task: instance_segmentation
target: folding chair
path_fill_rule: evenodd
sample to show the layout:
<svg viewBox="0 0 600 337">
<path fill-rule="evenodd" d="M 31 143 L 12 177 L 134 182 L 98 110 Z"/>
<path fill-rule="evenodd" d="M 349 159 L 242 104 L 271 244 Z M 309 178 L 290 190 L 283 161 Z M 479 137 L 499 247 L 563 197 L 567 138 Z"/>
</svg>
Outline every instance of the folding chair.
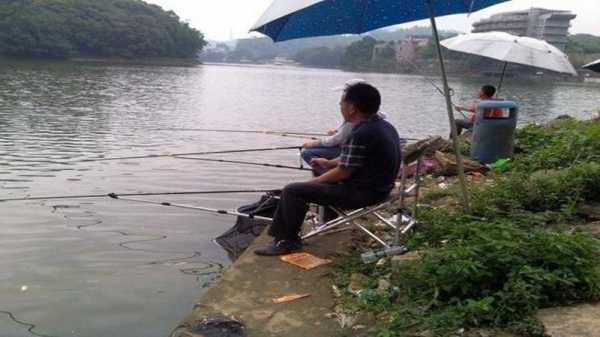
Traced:
<svg viewBox="0 0 600 337">
<path fill-rule="evenodd" d="M 327 206 L 336 212 L 339 216 L 335 219 L 324 223 L 320 222 L 315 225 L 311 230 L 304 234 L 301 238 L 305 240 L 317 235 L 330 231 L 341 226 L 350 224 L 355 226 L 383 246 L 383 250 L 374 252 L 369 252 L 362 255 L 364 263 L 372 262 L 382 256 L 388 256 L 401 254 L 407 252 L 407 248 L 400 244 L 400 238 L 410 230 L 417 225 L 416 217 L 419 194 L 419 189 L 421 182 L 421 168 L 423 164 L 422 158 L 425 148 L 423 148 L 418 155 L 417 164 L 415 175 L 415 183 L 406 188 L 407 174 L 407 166 L 403 160 L 401 164 L 402 170 L 400 188 L 392 192 L 386 200 L 380 203 L 363 208 L 346 212 L 331 206 Z M 372 215 L 386 225 L 395 230 L 394 240 L 392 243 L 388 243 L 374 233 L 358 222 L 359 218 L 363 217 Z M 395 205 L 399 201 L 400 205 L 394 210 L 394 217 L 387 219 L 379 212 Z M 412 214 L 406 211 L 405 199 L 410 196 L 415 196 L 415 202 Z M 325 206 L 319 206 L 321 215 Z M 322 215 L 318 217 L 322 219 Z"/>
</svg>

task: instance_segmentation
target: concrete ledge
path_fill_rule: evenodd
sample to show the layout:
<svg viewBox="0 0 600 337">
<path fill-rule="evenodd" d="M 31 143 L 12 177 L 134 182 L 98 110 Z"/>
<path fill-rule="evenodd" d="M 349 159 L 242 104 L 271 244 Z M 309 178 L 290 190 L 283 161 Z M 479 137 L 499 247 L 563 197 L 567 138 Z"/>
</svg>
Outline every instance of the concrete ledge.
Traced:
<svg viewBox="0 0 600 337">
<path fill-rule="evenodd" d="M 233 316 L 244 324 L 249 337 L 270 337 L 274 336 L 297 337 L 319 336 L 328 337 L 349 335 L 349 329 L 341 329 L 337 321 L 327 318 L 325 314 L 332 313 L 335 305 L 332 290 L 331 265 L 323 266 L 307 271 L 281 261 L 276 257 L 258 257 L 253 252 L 255 248 L 271 242 L 271 238 L 263 233 L 202 297 L 181 326 L 198 321 L 211 312 L 219 312 Z M 351 241 L 351 231 L 342 231 L 309 239 L 304 251 L 323 258 L 331 257 Z M 310 297 L 287 303 L 275 305 L 271 303 L 271 299 L 286 295 L 291 293 L 311 293 Z"/>
</svg>

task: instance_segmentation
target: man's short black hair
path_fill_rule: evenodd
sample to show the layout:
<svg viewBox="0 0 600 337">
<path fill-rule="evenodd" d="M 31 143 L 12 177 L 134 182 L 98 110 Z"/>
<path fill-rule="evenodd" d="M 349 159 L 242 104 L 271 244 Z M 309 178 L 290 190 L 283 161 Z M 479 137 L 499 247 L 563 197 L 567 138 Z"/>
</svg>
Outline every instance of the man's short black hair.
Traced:
<svg viewBox="0 0 600 337">
<path fill-rule="evenodd" d="M 348 86 L 345 90 L 344 100 L 349 103 L 353 104 L 362 114 L 369 116 L 376 114 L 379 110 L 381 102 L 381 97 L 379 91 L 374 87 L 367 83 L 361 82 Z"/>
<path fill-rule="evenodd" d="M 489 85 L 484 85 L 481 89 L 484 94 L 489 97 L 493 97 L 494 96 L 496 92 L 496 88 L 492 85 L 487 84 Z"/>
</svg>

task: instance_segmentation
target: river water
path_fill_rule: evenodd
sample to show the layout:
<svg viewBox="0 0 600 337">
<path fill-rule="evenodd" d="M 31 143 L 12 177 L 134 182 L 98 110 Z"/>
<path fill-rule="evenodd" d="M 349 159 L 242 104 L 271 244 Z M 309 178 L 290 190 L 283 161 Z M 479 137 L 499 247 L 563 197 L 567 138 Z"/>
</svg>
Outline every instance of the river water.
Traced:
<svg viewBox="0 0 600 337">
<path fill-rule="evenodd" d="M 0 199 L 33 196 L 258 188 L 276 188 L 287 182 L 308 178 L 303 171 L 163 158 L 93 162 L 77 162 L 95 158 L 298 145 L 302 140 L 261 134 L 230 134 L 180 130 L 194 128 L 275 130 L 319 132 L 337 126 L 339 93 L 330 89 L 359 76 L 375 84 L 382 91 L 384 112 L 404 137 L 416 137 L 448 133 L 444 100 L 425 78 L 417 76 L 345 73 L 340 71 L 281 67 L 209 65 L 190 68 L 110 65 L 85 63 L 3 61 L 0 65 Z M 0 203 L 0 335 L 4 337 L 41 336 L 61 336 L 102 337 L 106 336 L 163 337 L 190 311 L 197 298 L 229 262 L 227 255 L 210 240 L 232 226 L 235 219 L 185 210 L 102 198 Z M 566 113 L 582 119 L 595 116 L 600 106 L 600 86 L 539 82 L 515 83 L 507 81 L 503 95 L 521 104 L 520 122 L 542 122 Z M 255 200 L 258 195 L 241 194 L 231 195 L 146 197 L 150 200 L 166 201 L 230 209 Z M 299 165 L 297 150 L 212 156 L 216 158 Z M 467 102 L 483 82 L 451 79 L 455 103 Z"/>
</svg>

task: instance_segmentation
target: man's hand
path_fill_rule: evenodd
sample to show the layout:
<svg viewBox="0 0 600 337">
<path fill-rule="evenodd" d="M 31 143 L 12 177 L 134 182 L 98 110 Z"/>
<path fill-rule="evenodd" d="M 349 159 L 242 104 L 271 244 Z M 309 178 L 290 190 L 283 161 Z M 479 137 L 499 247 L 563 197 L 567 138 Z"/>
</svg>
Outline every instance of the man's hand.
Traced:
<svg viewBox="0 0 600 337">
<path fill-rule="evenodd" d="M 305 142 L 302 146 L 304 148 L 311 148 L 316 147 L 320 145 L 320 142 L 318 141 L 307 141 L 309 142 Z"/>
<path fill-rule="evenodd" d="M 331 183 L 329 184 L 339 183 L 344 181 L 351 177 L 352 173 L 350 170 L 346 169 L 337 166 L 330 170 L 319 176 L 312 179 L 311 182 L 318 183 Z"/>
<path fill-rule="evenodd" d="M 318 168 L 327 170 L 337 166 L 337 161 L 335 160 L 330 160 L 323 158 L 313 158 L 310 163 L 310 165 L 314 168 L 318 169 Z"/>
<path fill-rule="evenodd" d="M 467 107 L 464 107 L 455 105 L 454 107 L 456 111 L 461 112 L 468 112 L 475 113 L 477 109 L 477 106 L 475 105 Z"/>
</svg>

